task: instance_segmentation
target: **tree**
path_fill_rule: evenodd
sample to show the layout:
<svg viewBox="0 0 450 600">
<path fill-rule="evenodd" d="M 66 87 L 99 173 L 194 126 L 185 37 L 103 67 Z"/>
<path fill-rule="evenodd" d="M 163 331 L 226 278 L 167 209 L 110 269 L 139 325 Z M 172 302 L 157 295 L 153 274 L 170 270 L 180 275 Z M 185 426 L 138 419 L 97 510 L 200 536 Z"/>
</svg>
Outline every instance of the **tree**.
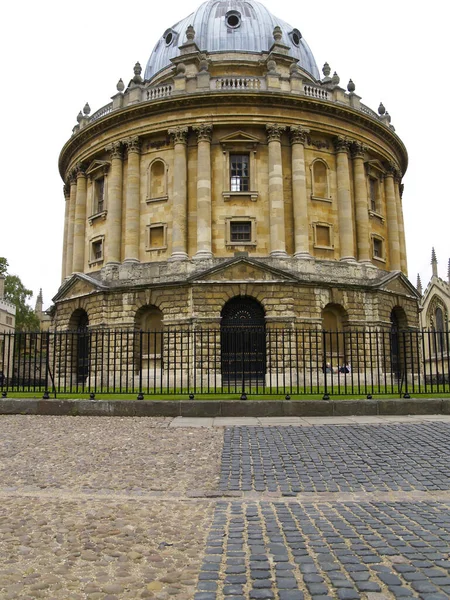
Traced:
<svg viewBox="0 0 450 600">
<path fill-rule="evenodd" d="M 33 292 L 25 287 L 19 277 L 15 275 L 10 275 L 7 271 L 9 266 L 6 258 L 0 256 L 0 275 L 5 277 L 5 299 L 15 305 L 16 309 L 16 331 L 38 331 L 40 327 L 39 320 L 34 311 L 26 302 L 32 297 Z"/>
</svg>

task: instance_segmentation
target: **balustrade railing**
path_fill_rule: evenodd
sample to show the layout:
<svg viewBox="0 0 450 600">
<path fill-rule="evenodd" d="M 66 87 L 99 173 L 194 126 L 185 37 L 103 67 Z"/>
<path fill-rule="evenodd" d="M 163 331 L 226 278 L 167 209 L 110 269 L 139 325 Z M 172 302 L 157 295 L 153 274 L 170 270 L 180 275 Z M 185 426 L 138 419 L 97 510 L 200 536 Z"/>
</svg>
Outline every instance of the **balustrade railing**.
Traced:
<svg viewBox="0 0 450 600">
<path fill-rule="evenodd" d="M 297 396 L 316 395 L 320 397 L 429 394 L 450 393 L 450 341 L 448 332 L 425 331 L 340 331 L 267 329 L 263 326 L 197 330 L 165 328 L 161 331 L 127 331 L 91 330 L 63 332 L 0 334 L 0 389 L 4 397 L 11 393 L 55 394 L 136 394 L 150 396 L 169 394 L 241 394 Z"/>
<path fill-rule="evenodd" d="M 113 111 L 113 103 L 111 102 L 94 113 L 90 117 L 89 121 L 92 122 L 101 118 L 105 116 Z"/>
<path fill-rule="evenodd" d="M 322 100 L 327 100 L 329 99 L 329 95 L 328 91 L 320 87 L 308 84 L 304 86 L 304 92 L 306 96 L 311 97 Z"/>
<path fill-rule="evenodd" d="M 260 90 L 264 88 L 264 79 L 255 77 L 237 77 L 229 76 L 231 77 L 219 78 L 212 80 L 212 89 L 221 90 Z"/>
</svg>

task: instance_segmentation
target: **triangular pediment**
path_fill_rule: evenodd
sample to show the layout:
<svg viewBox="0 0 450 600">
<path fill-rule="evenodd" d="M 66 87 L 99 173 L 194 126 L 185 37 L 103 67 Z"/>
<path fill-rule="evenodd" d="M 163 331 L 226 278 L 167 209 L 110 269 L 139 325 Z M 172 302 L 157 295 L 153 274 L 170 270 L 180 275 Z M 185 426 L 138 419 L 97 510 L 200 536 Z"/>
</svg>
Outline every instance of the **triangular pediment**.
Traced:
<svg viewBox="0 0 450 600">
<path fill-rule="evenodd" d="M 254 259 L 244 258 L 239 257 L 226 262 L 212 268 L 196 274 L 190 277 L 189 281 L 193 283 L 202 281 L 217 282 L 290 282 L 294 283 L 299 282 L 297 278 L 289 273 L 269 266 Z"/>
<path fill-rule="evenodd" d="M 220 139 L 220 143 L 225 147 L 240 146 L 246 146 L 254 147 L 261 142 L 257 137 L 254 136 L 239 130 Z"/>
<path fill-rule="evenodd" d="M 75 273 L 68 280 L 64 282 L 53 299 L 53 302 L 55 302 L 83 296 L 100 291 L 106 287 L 93 278 L 81 273 Z"/>
<path fill-rule="evenodd" d="M 110 162 L 106 161 L 96 160 L 94 160 L 89 166 L 86 170 L 86 174 L 89 175 L 97 174 L 102 173 L 106 173 L 110 166 Z"/>
<path fill-rule="evenodd" d="M 380 282 L 377 286 L 379 289 L 399 294 L 405 294 L 403 295 L 413 296 L 418 299 L 420 298 L 420 295 L 416 289 L 406 277 L 403 273 L 398 272 L 396 273 L 391 273 Z"/>
</svg>

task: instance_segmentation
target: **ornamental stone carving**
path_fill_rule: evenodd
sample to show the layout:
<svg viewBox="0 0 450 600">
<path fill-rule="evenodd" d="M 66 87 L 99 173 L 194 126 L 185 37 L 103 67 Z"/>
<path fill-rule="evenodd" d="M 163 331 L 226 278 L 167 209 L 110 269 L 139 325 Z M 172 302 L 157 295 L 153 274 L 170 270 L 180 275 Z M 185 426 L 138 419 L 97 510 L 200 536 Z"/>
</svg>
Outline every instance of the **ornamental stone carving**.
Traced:
<svg viewBox="0 0 450 600">
<path fill-rule="evenodd" d="M 168 130 L 168 133 L 171 138 L 173 144 L 187 144 L 188 127 L 176 127 Z"/>
<path fill-rule="evenodd" d="M 292 126 L 289 128 L 290 132 L 290 140 L 292 145 L 297 143 L 305 145 L 308 140 L 308 135 L 310 132 L 310 130 L 299 126 Z"/>
<path fill-rule="evenodd" d="M 347 138 L 342 136 L 337 136 L 339 137 L 334 138 L 333 143 L 335 148 L 337 152 L 344 152 L 349 153 L 347 152 L 351 149 L 352 141 Z"/>
<path fill-rule="evenodd" d="M 368 149 L 366 146 L 358 142 L 353 142 L 350 147 L 351 153 L 352 158 L 360 158 L 364 159 L 366 153 Z"/>
<path fill-rule="evenodd" d="M 128 154 L 133 152 L 134 153 L 139 153 L 140 151 L 140 140 L 138 136 L 134 136 L 127 139 L 123 142 L 127 145 L 126 146 Z"/>
<path fill-rule="evenodd" d="M 212 138 L 212 131 L 213 127 L 212 124 L 208 123 L 198 125 L 194 126 L 193 127 L 194 132 L 198 134 L 197 135 L 198 142 L 204 141 L 211 142 Z"/>
<path fill-rule="evenodd" d="M 77 163 L 77 164 L 74 169 L 75 176 L 77 179 L 81 177 L 86 177 L 86 165 L 83 163 Z"/>
<path fill-rule="evenodd" d="M 399 171 L 398 167 L 395 163 L 391 162 L 385 163 L 386 177 L 391 177 L 396 178 Z"/>
<path fill-rule="evenodd" d="M 122 159 L 123 155 L 122 150 L 122 143 L 120 140 L 109 145 L 104 149 L 111 154 L 110 155 L 110 156 L 112 160 L 115 159 Z"/>
<path fill-rule="evenodd" d="M 276 124 L 267 124 L 266 127 L 268 142 L 276 141 L 280 142 L 281 140 L 281 136 L 284 131 L 286 131 L 286 126 L 284 126 L 274 123 Z"/>
</svg>

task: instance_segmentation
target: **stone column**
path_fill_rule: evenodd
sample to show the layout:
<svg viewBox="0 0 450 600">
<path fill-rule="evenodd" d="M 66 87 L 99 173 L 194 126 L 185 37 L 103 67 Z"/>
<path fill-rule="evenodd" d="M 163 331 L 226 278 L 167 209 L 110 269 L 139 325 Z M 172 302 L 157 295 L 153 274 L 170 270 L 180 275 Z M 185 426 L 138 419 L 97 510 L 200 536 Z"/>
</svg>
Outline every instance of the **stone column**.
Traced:
<svg viewBox="0 0 450 600">
<path fill-rule="evenodd" d="M 139 262 L 139 243 L 140 221 L 140 143 L 138 136 L 125 140 L 128 156 L 127 179 L 126 208 L 125 248 L 124 262 Z"/>
<path fill-rule="evenodd" d="M 67 256 L 68 234 L 69 219 L 70 207 L 70 186 L 67 184 L 65 184 L 63 189 L 65 202 L 64 228 L 63 241 L 63 247 L 62 268 L 61 279 L 63 282 L 66 277 L 67 273 Z"/>
<path fill-rule="evenodd" d="M 351 147 L 353 164 L 356 222 L 357 250 L 357 256 L 359 262 L 371 264 L 369 230 L 369 212 L 367 188 L 366 175 L 364 163 L 366 149 L 362 144 L 354 142 Z"/>
<path fill-rule="evenodd" d="M 387 211 L 387 220 L 390 262 L 390 270 L 392 271 L 401 269 L 400 253 L 399 232 L 395 191 L 394 177 L 397 171 L 395 164 L 390 163 L 387 168 L 385 179 L 385 188 Z"/>
<path fill-rule="evenodd" d="M 308 205 L 306 186 L 306 176 L 304 148 L 309 130 L 298 126 L 292 126 L 290 129 L 290 135 L 292 150 L 292 183 L 293 205 L 294 224 L 295 258 L 312 259 L 309 250 L 309 228 Z"/>
<path fill-rule="evenodd" d="M 84 272 L 85 247 L 86 215 L 87 185 L 86 174 L 84 169 L 84 165 L 79 164 L 76 168 L 76 189 L 75 212 L 74 224 L 73 247 L 73 261 L 72 272 Z"/>
<path fill-rule="evenodd" d="M 173 217 L 172 234 L 172 252 L 170 260 L 184 260 L 188 259 L 187 248 L 187 143 L 188 127 L 176 127 L 167 131 L 172 138 L 174 145 L 174 165 L 172 213 Z"/>
<path fill-rule="evenodd" d="M 123 167 L 122 142 L 116 142 L 105 149 L 110 152 L 111 160 L 111 167 L 108 178 L 107 218 L 106 223 L 105 244 L 106 248 L 105 255 L 105 260 L 107 264 L 119 264 L 121 261 L 121 243 L 122 221 L 122 197 L 123 175 Z"/>
<path fill-rule="evenodd" d="M 340 261 L 355 261 L 354 237 L 353 217 L 350 188 L 350 178 L 348 156 L 348 151 L 352 142 L 345 138 L 339 137 L 334 140 L 337 156 L 336 155 L 337 167 L 337 192 L 338 214 L 340 237 Z"/>
<path fill-rule="evenodd" d="M 198 141 L 197 178 L 197 252 L 193 259 L 209 259 L 213 257 L 212 250 L 212 237 L 211 226 L 212 222 L 211 187 L 211 150 L 212 128 L 212 124 L 201 124 L 192 128 L 197 133 Z"/>
<path fill-rule="evenodd" d="M 282 258 L 287 257 L 286 249 L 285 236 L 284 202 L 282 164 L 281 141 L 281 134 L 286 130 L 286 126 L 281 126 L 277 124 L 268 124 L 266 127 L 268 137 L 269 171 L 269 212 L 270 234 L 270 256 Z"/>
<path fill-rule="evenodd" d="M 69 175 L 70 190 L 69 207 L 69 214 L 66 257 L 66 277 L 69 277 L 73 271 L 73 258 L 74 236 L 75 212 L 76 201 L 77 185 L 76 174 L 73 170 Z"/>
<path fill-rule="evenodd" d="M 402 174 L 398 170 L 395 178 L 395 188 L 396 202 L 399 233 L 400 255 L 401 271 L 407 276 L 408 272 L 407 265 L 407 260 L 406 245 L 402 201 L 403 186 L 401 183 Z"/>
</svg>

